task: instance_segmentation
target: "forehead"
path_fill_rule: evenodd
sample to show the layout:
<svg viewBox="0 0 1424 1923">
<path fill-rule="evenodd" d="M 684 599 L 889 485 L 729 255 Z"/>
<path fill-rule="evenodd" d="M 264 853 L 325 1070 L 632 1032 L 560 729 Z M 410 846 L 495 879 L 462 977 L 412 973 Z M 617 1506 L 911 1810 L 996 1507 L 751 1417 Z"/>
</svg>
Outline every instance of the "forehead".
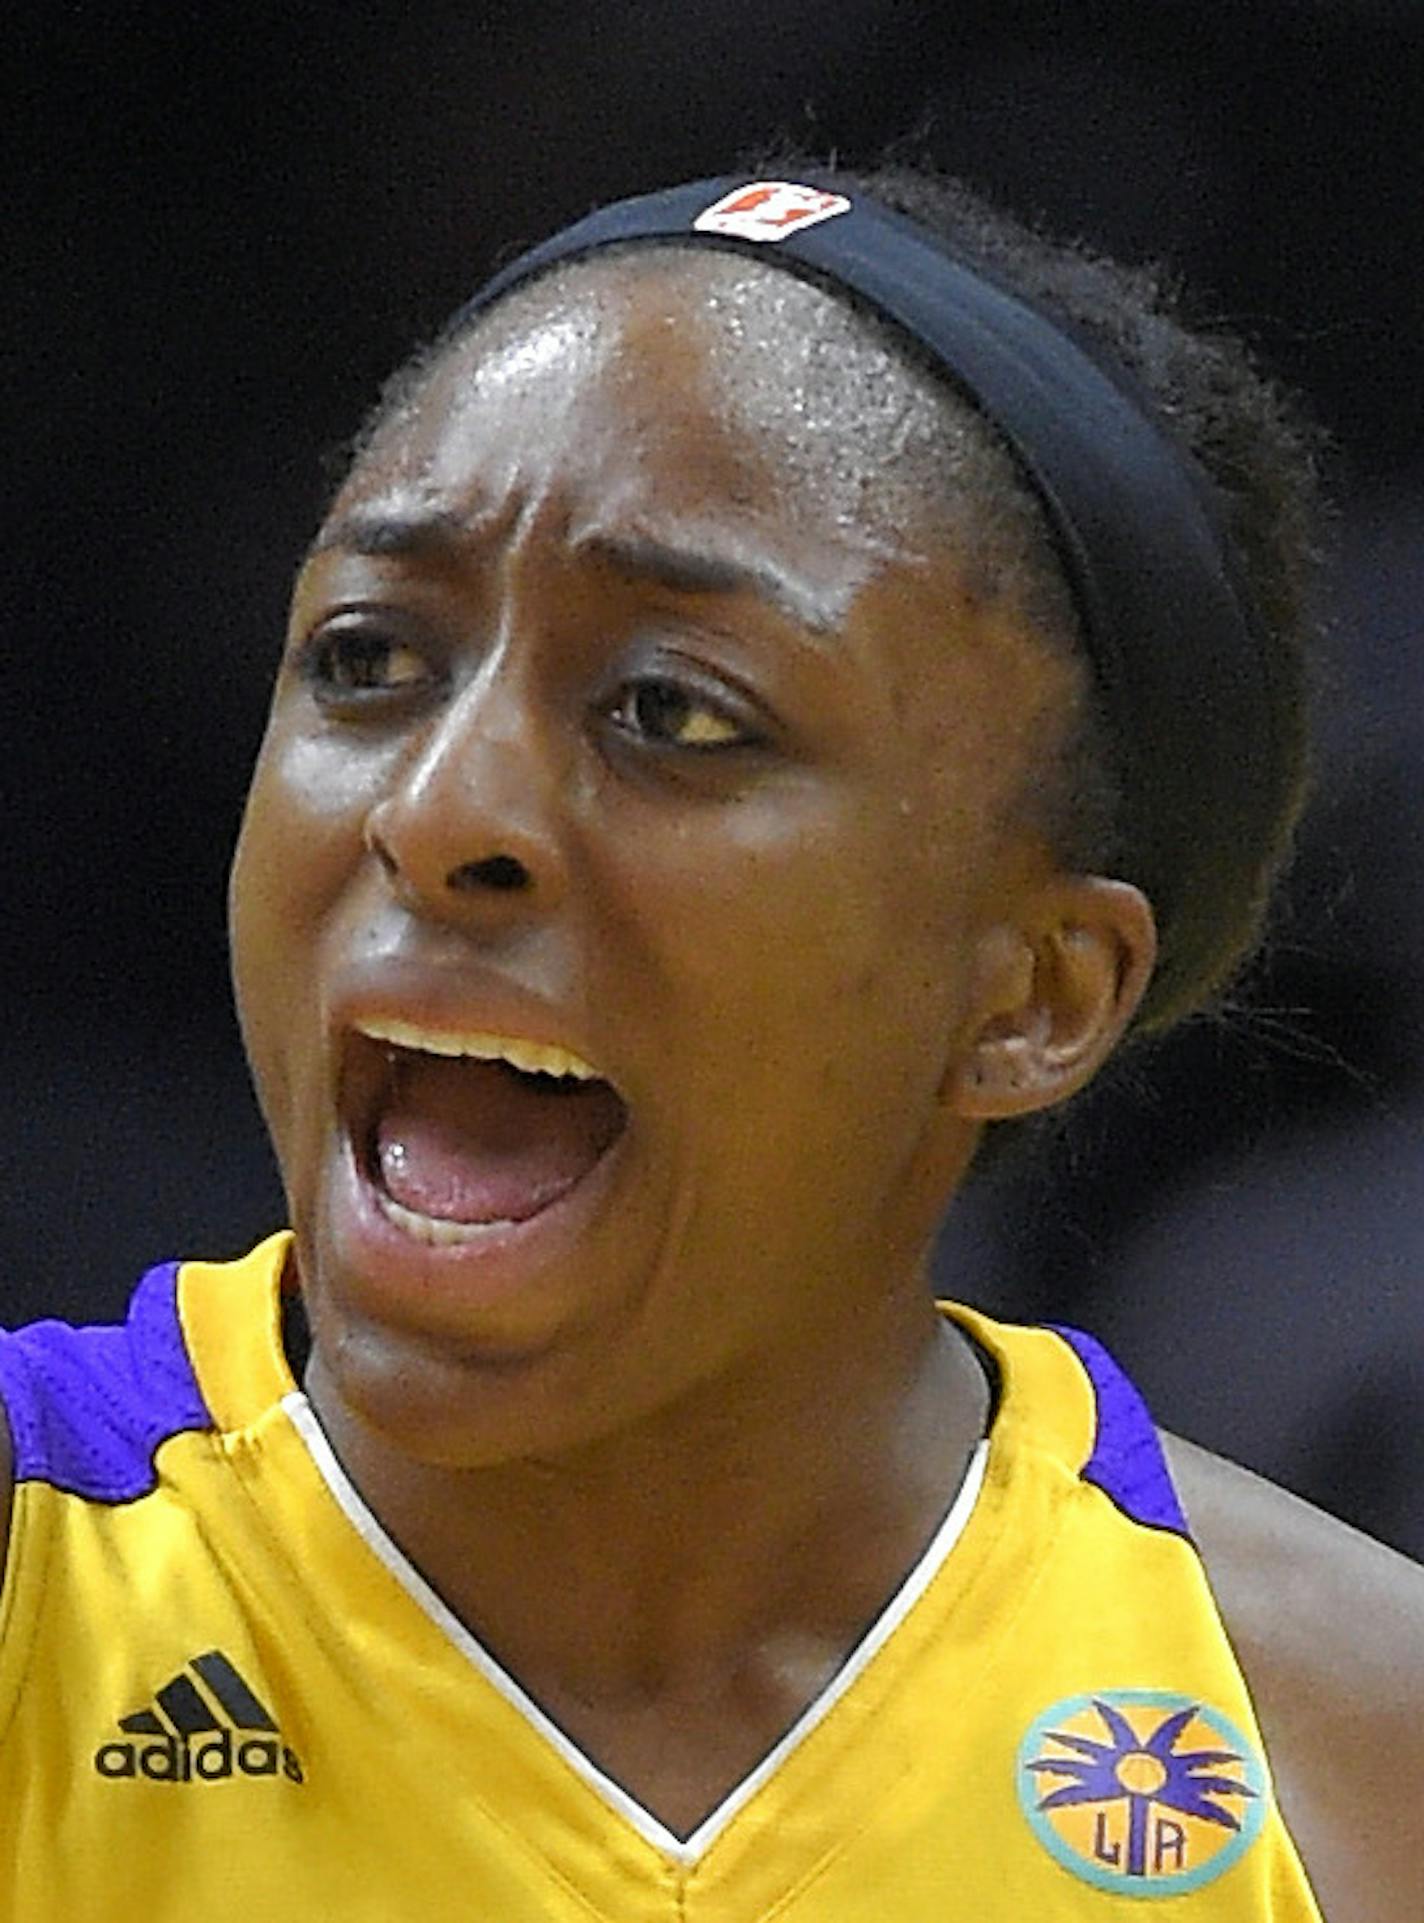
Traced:
<svg viewBox="0 0 1424 1923">
<path fill-rule="evenodd" d="M 576 262 L 509 296 L 440 356 L 378 430 L 339 498 L 392 488 L 449 501 L 465 487 L 468 513 L 513 487 L 590 492 L 608 513 L 641 491 L 681 516 L 774 506 L 785 523 L 820 532 L 870 556 L 899 557 L 912 530 L 920 547 L 949 533 L 952 469 L 965 437 L 956 409 L 833 297 L 785 272 L 734 256 L 661 249 Z"/>
</svg>

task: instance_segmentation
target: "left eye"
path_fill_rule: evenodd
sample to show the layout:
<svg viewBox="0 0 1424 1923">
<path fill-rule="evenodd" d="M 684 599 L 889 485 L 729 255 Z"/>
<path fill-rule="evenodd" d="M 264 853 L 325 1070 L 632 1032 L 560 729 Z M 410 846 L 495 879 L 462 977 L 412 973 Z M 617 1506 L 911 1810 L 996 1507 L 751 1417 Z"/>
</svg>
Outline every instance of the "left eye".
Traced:
<svg viewBox="0 0 1424 1923">
<path fill-rule="evenodd" d="M 748 745 L 754 740 L 752 733 L 716 704 L 671 680 L 650 678 L 627 684 L 608 712 L 613 723 L 626 734 L 659 744 L 699 750 L 712 750 Z"/>
<path fill-rule="evenodd" d="M 319 701 L 337 703 L 375 694 L 399 693 L 422 685 L 430 678 L 430 665 L 416 648 L 374 629 L 338 629 L 314 636 L 303 654 L 302 668 Z"/>
</svg>

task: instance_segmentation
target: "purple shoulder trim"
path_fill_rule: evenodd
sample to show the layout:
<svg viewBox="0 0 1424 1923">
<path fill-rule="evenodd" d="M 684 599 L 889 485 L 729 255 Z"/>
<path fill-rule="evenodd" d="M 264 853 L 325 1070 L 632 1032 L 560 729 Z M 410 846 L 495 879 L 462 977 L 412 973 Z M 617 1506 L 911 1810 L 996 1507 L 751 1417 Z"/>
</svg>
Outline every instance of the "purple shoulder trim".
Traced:
<svg viewBox="0 0 1424 1923">
<path fill-rule="evenodd" d="M 154 1456 L 161 1443 L 177 1433 L 214 1427 L 186 1351 L 177 1310 L 177 1262 L 150 1269 L 135 1291 L 124 1325 L 77 1327 L 52 1319 L 0 1334 L 0 1390 L 13 1441 L 16 1481 L 37 1480 L 82 1497 L 106 1503 L 128 1503 L 156 1487 Z"/>
<path fill-rule="evenodd" d="M 1074 1351 L 1091 1381 L 1096 1405 L 1096 1426 L 1093 1450 L 1080 1476 L 1097 1487 L 1132 1521 L 1190 1537 L 1190 1530 L 1173 1484 L 1157 1430 L 1138 1390 L 1097 1340 L 1072 1328 L 1049 1325 Z"/>
</svg>

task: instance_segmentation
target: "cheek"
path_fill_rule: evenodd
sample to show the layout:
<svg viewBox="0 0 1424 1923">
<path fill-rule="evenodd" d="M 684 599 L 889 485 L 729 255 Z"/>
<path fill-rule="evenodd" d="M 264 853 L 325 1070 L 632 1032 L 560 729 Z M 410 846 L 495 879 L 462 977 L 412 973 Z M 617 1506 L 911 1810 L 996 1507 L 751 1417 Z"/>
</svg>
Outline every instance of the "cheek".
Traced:
<svg viewBox="0 0 1424 1923">
<path fill-rule="evenodd" d="M 919 822 L 845 791 L 748 807 L 723 819 L 723 832 L 699 847 L 642 838 L 642 883 L 661 908 L 645 937 L 656 950 L 647 963 L 650 978 L 686 1001 L 676 1012 L 691 1034 L 698 1081 L 714 1102 L 757 1103 L 767 1113 L 801 1107 L 801 1127 L 808 1125 L 807 1104 L 833 1102 L 841 1109 L 858 1101 L 917 1098 L 929 1073 L 925 1040 L 944 1034 L 955 1005 L 956 956 L 964 949 L 963 923 L 933 884 Z"/>
<path fill-rule="evenodd" d="M 301 941 L 338 895 L 362 853 L 364 823 L 386 780 L 390 753 L 353 753 L 350 746 L 305 733 L 287 732 L 274 723 L 259 755 L 235 859 L 231 893 L 235 942 L 246 942 L 248 928 L 261 931 L 268 942 Z"/>
<path fill-rule="evenodd" d="M 713 1247 L 730 1274 L 736 1251 L 753 1245 L 767 1259 L 839 1273 L 847 1252 L 898 1203 L 934 1116 L 962 1000 L 964 938 L 959 924 L 932 897 L 920 861 L 890 820 L 864 797 L 838 796 L 834 803 L 760 821 L 746 814 L 736 834 L 665 874 L 653 973 L 680 1002 L 664 1025 L 681 1045 L 670 1097 L 672 1132 L 687 1157 L 685 1246 Z"/>
<path fill-rule="evenodd" d="M 327 918 L 360 859 L 369 780 L 363 781 L 306 738 L 290 740 L 274 725 L 259 757 L 235 854 L 229 890 L 230 935 L 235 996 L 244 1039 L 261 1102 L 281 1152 L 302 1060 L 320 1043 L 315 1007 L 317 950 Z"/>
</svg>

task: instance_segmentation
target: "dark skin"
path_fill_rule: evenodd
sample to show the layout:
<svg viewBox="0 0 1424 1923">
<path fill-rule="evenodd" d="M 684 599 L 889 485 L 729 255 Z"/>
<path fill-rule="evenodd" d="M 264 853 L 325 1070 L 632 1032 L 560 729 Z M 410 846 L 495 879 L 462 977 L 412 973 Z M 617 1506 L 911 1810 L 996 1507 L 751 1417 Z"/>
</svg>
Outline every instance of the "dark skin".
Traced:
<svg viewBox="0 0 1424 1923">
<path fill-rule="evenodd" d="M 1281 1804 L 1328 1923 L 1397 1923 L 1424 1913 L 1424 1870 L 1420 1864 L 1417 1801 L 1424 1770 L 1424 1572 L 1414 1563 L 1234 1465 L 1184 1441 L 1168 1439 L 1171 1468 L 1256 1706 Z"/>
<path fill-rule="evenodd" d="M 636 300 L 604 299 L 503 349 L 499 337 L 461 356 L 345 489 L 294 595 L 294 648 L 356 622 L 397 643 L 382 672 L 410 682 L 364 723 L 322 704 L 290 666 L 278 693 L 236 870 L 234 940 L 244 1027 L 287 1181 L 316 1350 L 309 1391 L 350 1472 L 409 1554 L 577 1739 L 673 1824 L 689 1825 L 761 1755 L 836 1663 L 932 1533 L 985 1419 L 983 1376 L 932 1311 L 923 1258 L 943 1197 L 973 1153 L 984 1063 L 1007 1050 L 1021 988 L 1042 968 L 1063 982 L 1071 1011 L 1111 1001 L 1134 968 L 1110 909 L 1151 938 L 1142 904 L 1058 878 L 1039 837 L 1009 824 L 1024 740 L 1062 689 L 1065 670 L 990 616 L 971 618 L 946 670 L 942 610 L 962 598 L 948 557 L 884 567 L 869 528 L 832 543 L 780 512 L 786 478 L 689 394 L 707 375 L 661 287 Z M 400 1282 L 353 1247 L 329 1146 L 348 975 L 369 964 L 383 1009 L 391 970 L 406 1015 L 561 1038 L 617 1082 L 631 1109 L 617 1180 L 573 1247 L 534 1252 L 509 1292 L 413 1262 Z M 682 687 L 690 704 L 671 743 L 641 726 L 632 694 L 647 683 Z M 455 868 L 500 854 L 531 878 L 520 891 L 448 885 Z M 914 700 L 919 676 L 945 674 L 947 724 Z M 890 626 L 918 642 L 887 680 L 882 635 Z M 531 1607 L 530 1576 L 556 1559 L 567 1579 Z M 969 1037 L 996 1022 L 1004 1035 L 972 1061 Z M 1043 960 L 1003 911 L 1009 900 L 1043 943 Z M 680 745 L 712 734 L 747 737 L 730 751 Z M 651 567 L 651 542 L 702 561 Z M 1074 930 L 1059 928 L 1068 895 L 1082 895 Z M 719 564 L 750 579 L 709 588 Z M 969 765 L 1001 768 L 996 794 Z"/>
<path fill-rule="evenodd" d="M 235 969 L 246 1041 L 285 1178 L 314 1345 L 308 1392 L 349 1474 L 424 1575 L 580 1745 L 673 1829 L 687 1830 L 764 1754 L 835 1669 L 935 1530 L 988 1416 L 983 1373 L 930 1304 L 927 1249 L 985 1125 L 1068 1099 L 1121 1040 L 1154 961 L 1151 910 L 1126 884 L 1062 872 L 1023 797 L 1073 703 L 1077 670 L 1033 636 L 1007 600 L 975 597 L 934 502 L 885 526 L 836 500 L 837 450 L 809 426 L 759 418 L 685 262 L 631 276 L 603 270 L 503 308 L 454 354 L 351 475 L 304 570 L 232 884 Z M 1424 1913 L 1424 1891 L 1386 1788 L 1424 1776 L 1424 1576 L 1255 1480 L 1183 1446 L 1173 1463 L 1260 1710 L 1287 1811 L 1333 1923 Z M 346 1147 L 365 1046 L 351 1030 L 372 1014 L 561 1043 L 591 1061 L 625 1097 L 628 1126 L 573 1229 L 541 1228 L 497 1258 L 372 1242 L 354 1205 Z"/>
</svg>

